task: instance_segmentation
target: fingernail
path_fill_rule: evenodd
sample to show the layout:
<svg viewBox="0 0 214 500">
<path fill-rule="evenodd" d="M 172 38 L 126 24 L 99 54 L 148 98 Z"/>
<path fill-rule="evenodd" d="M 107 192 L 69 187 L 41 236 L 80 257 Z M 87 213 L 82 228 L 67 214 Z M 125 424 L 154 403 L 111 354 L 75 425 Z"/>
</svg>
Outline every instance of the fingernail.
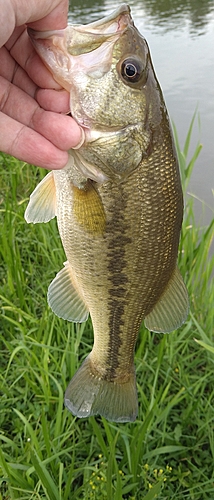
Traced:
<svg viewBox="0 0 214 500">
<path fill-rule="evenodd" d="M 72 149 L 79 149 L 83 144 L 85 140 L 85 135 L 84 131 L 80 126 L 81 134 L 82 134 L 81 137 L 80 141 L 77 145 L 72 147 Z"/>
</svg>

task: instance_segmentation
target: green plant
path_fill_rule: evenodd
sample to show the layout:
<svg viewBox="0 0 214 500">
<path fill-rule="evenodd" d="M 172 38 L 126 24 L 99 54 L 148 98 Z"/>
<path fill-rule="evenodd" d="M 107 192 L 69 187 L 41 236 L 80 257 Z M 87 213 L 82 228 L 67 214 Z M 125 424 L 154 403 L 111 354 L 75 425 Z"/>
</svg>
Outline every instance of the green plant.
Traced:
<svg viewBox="0 0 214 500">
<path fill-rule="evenodd" d="M 191 310 L 188 320 L 178 331 L 168 335 L 152 334 L 142 326 L 137 343 L 135 359 L 139 398 L 139 415 L 136 423 L 115 425 L 99 417 L 80 420 L 73 417 L 63 406 L 64 389 L 82 360 L 90 350 L 93 338 L 90 320 L 82 325 L 75 325 L 59 319 L 49 309 L 46 302 L 47 287 L 64 260 L 64 256 L 55 221 L 45 225 L 26 225 L 23 216 L 29 194 L 45 173 L 42 171 L 2 154 L 0 158 L 0 171 L 2 191 L 0 197 L 1 235 L 0 299 L 1 303 L 0 344 L 1 361 L 0 370 L 0 500 L 42 500 L 91 500 L 123 500 L 184 499 L 193 500 L 214 499 L 214 476 L 213 471 L 214 449 L 213 429 L 214 397 L 213 381 L 214 347 L 212 335 L 214 330 L 214 292 L 211 280 L 214 264 L 214 258 L 210 253 L 213 231 L 213 220 L 207 228 L 196 227 L 193 201 L 188 199 L 182 231 L 179 258 L 179 265 L 188 287 L 191 304 Z M 191 122 L 183 152 L 176 140 L 185 191 L 201 145 L 197 147 L 192 159 L 187 160 L 193 122 Z"/>
</svg>

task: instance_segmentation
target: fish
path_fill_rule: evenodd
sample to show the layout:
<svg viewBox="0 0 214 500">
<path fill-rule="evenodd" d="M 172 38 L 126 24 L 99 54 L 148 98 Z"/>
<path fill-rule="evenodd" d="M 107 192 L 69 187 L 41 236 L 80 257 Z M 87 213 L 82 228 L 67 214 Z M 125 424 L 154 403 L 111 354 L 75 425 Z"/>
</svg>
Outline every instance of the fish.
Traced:
<svg viewBox="0 0 214 500">
<path fill-rule="evenodd" d="M 69 161 L 63 169 L 49 172 L 32 193 L 24 216 L 28 223 L 47 222 L 56 216 L 59 231 L 67 261 L 48 287 L 48 304 L 56 315 L 65 320 L 82 323 L 91 317 L 94 335 L 93 347 L 71 380 L 65 392 L 65 405 L 72 414 L 80 418 L 99 415 L 116 422 L 134 422 L 138 414 L 138 401 L 134 360 L 135 346 L 142 321 L 149 331 L 168 333 L 183 325 L 188 315 L 189 303 L 187 290 L 177 265 L 178 248 L 183 215 L 183 197 L 177 156 L 170 121 L 161 89 L 156 76 L 147 42 L 135 26 L 129 6 L 124 3 L 111 14 L 97 21 L 84 25 L 69 25 L 63 30 L 40 32 L 28 29 L 29 36 L 37 52 L 58 83 L 70 93 L 70 113 L 83 130 L 83 139 L 76 149 L 69 150 Z"/>
</svg>

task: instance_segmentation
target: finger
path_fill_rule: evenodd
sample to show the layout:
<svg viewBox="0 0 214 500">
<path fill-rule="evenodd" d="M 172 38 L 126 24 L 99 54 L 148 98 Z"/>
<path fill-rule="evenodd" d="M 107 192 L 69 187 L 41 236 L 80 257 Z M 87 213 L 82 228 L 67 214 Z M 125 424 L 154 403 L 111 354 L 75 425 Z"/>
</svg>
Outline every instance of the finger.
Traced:
<svg viewBox="0 0 214 500">
<path fill-rule="evenodd" d="M 38 0 L 32 1 L 24 0 L 16 2 L 0 0 L 0 9 L 1 15 L 0 22 L 0 47 L 7 41 L 13 32 L 16 26 L 21 26 L 31 22 L 32 28 L 40 30 L 57 29 L 61 29 L 65 28 L 67 24 L 68 0 Z"/>
<path fill-rule="evenodd" d="M 0 129 L 2 130 L 1 135 L 1 149 L 2 151 L 28 163 L 36 165 L 43 168 L 52 169 L 59 169 L 64 167 L 68 160 L 68 153 L 59 149 L 42 136 L 33 130 L 17 122 L 10 117 L 0 112 Z"/>
<path fill-rule="evenodd" d="M 30 27 L 36 30 L 42 31 L 52 29 L 61 29 L 65 28 L 67 24 L 68 6 L 68 0 L 64 0 L 58 1 L 53 2 L 53 0 L 49 0 L 50 2 L 50 6 L 49 11 L 46 16 L 42 18 L 39 7 L 36 16 L 36 18 L 26 21 L 26 23 L 30 23 Z M 53 8 L 53 3 L 57 4 L 55 8 Z M 44 3 L 44 0 L 41 2 Z"/>
<path fill-rule="evenodd" d="M 27 93 L 32 97 L 36 98 L 42 108 L 49 110 L 61 113 L 67 113 L 70 111 L 69 98 L 69 93 L 64 90 L 54 91 L 56 90 L 41 89 L 35 84 L 27 74 L 16 62 L 5 47 L 1 47 L 0 50 L 0 58 L 1 62 L 0 69 L 0 75 Z"/>
<path fill-rule="evenodd" d="M 39 106 L 37 102 L 24 92 L 1 77 L 0 78 L 0 87 L 1 91 L 0 98 L 0 109 L 7 115 L 24 125 L 28 126 L 38 132 L 54 144 L 61 149 L 67 150 L 78 145 L 82 138 L 82 132 L 79 126 L 71 117 L 49 111 L 45 111 Z"/>
<path fill-rule="evenodd" d="M 0 48 L 0 58 L 1 62 L 0 69 L 0 75 L 9 80 L 12 81 L 16 68 L 16 63 L 12 57 L 10 55 L 8 51 L 5 47 L 1 47 L 3 48 Z"/>
<path fill-rule="evenodd" d="M 82 142 L 83 136 L 81 128 L 77 124 L 70 116 L 63 115 L 49 111 L 45 111 L 38 107 L 38 111 L 34 115 L 32 121 L 32 128 L 40 133 L 55 144 L 58 148 L 68 150 L 71 148 L 75 148 Z"/>
<path fill-rule="evenodd" d="M 69 93 L 65 90 L 58 90 L 58 91 L 50 89 L 38 89 L 36 93 L 36 98 L 39 104 L 43 109 L 56 112 L 59 113 L 69 113 L 70 111 L 70 97 Z"/>
<path fill-rule="evenodd" d="M 0 69 L 0 76 L 4 77 L 7 80 L 23 90 L 33 97 L 35 96 L 38 87 L 30 78 L 27 74 L 16 62 L 5 47 L 1 47 L 0 50 L 0 58 L 1 62 Z"/>
<path fill-rule="evenodd" d="M 24 30 L 19 36 L 16 40 L 12 47 L 11 44 L 11 38 L 6 45 L 11 55 L 16 62 L 26 71 L 29 76 L 39 87 L 46 88 L 60 89 L 61 87 L 53 78 L 49 71 L 43 63 L 40 58 L 36 53 L 32 45 L 26 30 Z"/>
</svg>

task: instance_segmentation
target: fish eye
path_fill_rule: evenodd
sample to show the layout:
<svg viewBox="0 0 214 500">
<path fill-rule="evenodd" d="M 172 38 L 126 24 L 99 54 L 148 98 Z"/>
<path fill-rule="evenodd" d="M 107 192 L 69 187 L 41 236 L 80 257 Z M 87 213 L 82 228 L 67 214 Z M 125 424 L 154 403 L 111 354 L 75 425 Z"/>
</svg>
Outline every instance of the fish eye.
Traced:
<svg viewBox="0 0 214 500">
<path fill-rule="evenodd" d="M 136 59 L 127 58 L 122 62 L 121 69 L 121 74 L 125 81 L 127 82 L 134 83 L 139 81 L 142 75 L 143 69 L 144 69 L 138 60 Z"/>
</svg>

